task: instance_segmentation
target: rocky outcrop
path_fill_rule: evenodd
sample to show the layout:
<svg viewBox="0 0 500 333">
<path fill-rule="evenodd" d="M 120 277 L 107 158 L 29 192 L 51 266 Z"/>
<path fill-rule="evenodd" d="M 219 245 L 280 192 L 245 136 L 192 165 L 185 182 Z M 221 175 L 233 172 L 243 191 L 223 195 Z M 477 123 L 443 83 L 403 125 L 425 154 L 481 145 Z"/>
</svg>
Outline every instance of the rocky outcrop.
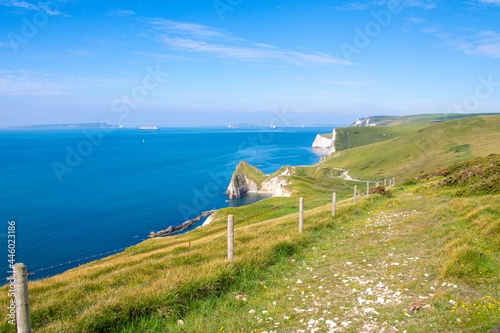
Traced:
<svg viewBox="0 0 500 333">
<path fill-rule="evenodd" d="M 215 218 L 215 213 L 214 213 L 209 216 L 208 217 L 204 222 L 203 225 L 204 226 L 211 224 L 212 222 Z"/>
<path fill-rule="evenodd" d="M 150 237 L 162 237 L 170 235 L 186 230 L 190 228 L 205 217 L 213 213 L 214 213 L 213 209 L 212 211 L 208 211 L 203 213 L 199 216 L 194 219 L 185 222 L 178 226 L 171 226 L 164 230 L 163 230 L 156 232 L 151 232 L 149 236 Z"/>
<path fill-rule="evenodd" d="M 369 118 L 359 118 L 355 123 L 351 124 L 352 127 L 369 126 L 376 126 L 378 125 L 374 123 L 370 123 L 371 119 L 371 117 L 367 117 Z"/>
<path fill-rule="evenodd" d="M 288 197 L 292 194 L 284 187 L 291 184 L 290 183 L 287 178 L 288 177 L 280 175 L 273 178 L 272 178 L 268 181 L 263 182 L 263 187 L 267 193 L 272 193 L 273 196 L 282 197 Z"/>
<path fill-rule="evenodd" d="M 230 199 L 238 198 L 242 196 L 248 192 L 259 192 L 261 182 L 265 179 L 267 175 L 262 172 L 258 169 L 249 164 L 245 161 L 241 161 L 237 166 L 235 171 L 232 176 L 232 178 L 226 192 Z"/>
<path fill-rule="evenodd" d="M 329 149 L 329 153 L 336 152 L 335 141 L 336 143 L 336 138 L 337 134 L 335 128 L 332 133 L 332 137 L 330 138 L 322 134 L 318 134 L 315 139 L 315 140 L 312 145 L 313 148 Z"/>
<path fill-rule="evenodd" d="M 321 134 L 318 134 L 315 139 L 312 145 L 313 148 L 326 148 L 330 149 L 332 145 L 332 139 L 330 138 L 328 138 Z"/>
<path fill-rule="evenodd" d="M 230 183 L 226 192 L 230 199 L 241 197 L 247 193 L 263 193 L 270 194 L 273 196 L 290 196 L 291 194 L 285 187 L 290 184 L 287 178 L 292 172 L 290 167 L 284 167 L 276 174 L 270 175 L 266 175 L 256 168 L 244 161 L 237 166 Z"/>
</svg>

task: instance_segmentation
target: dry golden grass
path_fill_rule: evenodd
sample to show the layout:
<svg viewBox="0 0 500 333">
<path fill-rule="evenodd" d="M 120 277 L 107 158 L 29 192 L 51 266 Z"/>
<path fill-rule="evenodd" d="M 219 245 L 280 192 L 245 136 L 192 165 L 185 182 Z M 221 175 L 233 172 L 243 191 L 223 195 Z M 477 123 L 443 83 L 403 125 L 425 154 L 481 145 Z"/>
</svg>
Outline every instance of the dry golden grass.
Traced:
<svg viewBox="0 0 500 333">
<path fill-rule="evenodd" d="M 272 264 L 274 254 L 282 246 L 296 246 L 304 235 L 298 233 L 298 212 L 267 220 L 256 220 L 235 216 L 235 262 L 231 264 L 226 263 L 226 221 L 227 215 L 235 210 L 219 210 L 218 217 L 211 225 L 200 228 L 194 232 L 172 237 L 151 239 L 123 252 L 70 270 L 59 275 L 29 283 L 32 324 L 36 332 L 104 332 L 113 331 L 129 322 L 157 313 L 163 316 L 176 316 L 183 312 L 191 300 L 221 293 L 230 286 L 238 271 L 248 265 L 256 267 Z M 321 203 L 306 201 L 305 228 L 311 228 L 319 216 L 331 212 L 331 204 L 308 209 L 307 208 Z M 5 286 L 0 292 L 0 304 L 9 304 Z M 350 205 L 351 199 L 338 203 L 337 211 L 341 211 Z M 9 332 L 14 330 L 3 318 L 2 331 Z M 296 199 L 290 199 L 291 204 L 296 206 Z"/>
</svg>

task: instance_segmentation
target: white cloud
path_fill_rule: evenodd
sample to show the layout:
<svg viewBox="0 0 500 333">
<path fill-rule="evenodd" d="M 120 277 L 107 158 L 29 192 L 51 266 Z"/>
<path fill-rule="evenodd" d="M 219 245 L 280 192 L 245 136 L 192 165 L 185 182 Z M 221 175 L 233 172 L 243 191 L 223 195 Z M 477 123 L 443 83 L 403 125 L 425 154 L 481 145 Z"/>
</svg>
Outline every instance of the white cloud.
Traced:
<svg viewBox="0 0 500 333">
<path fill-rule="evenodd" d="M 419 8 L 427 10 L 436 8 L 437 6 L 437 2 L 439 2 L 439 0 L 400 0 L 396 1 L 392 0 L 374 0 L 372 4 L 379 5 L 388 6 L 392 7 L 400 5 L 404 7 Z"/>
<path fill-rule="evenodd" d="M 467 49 L 466 48 L 466 53 L 479 55 L 497 58 L 500 58 L 500 34 L 496 32 L 492 31 L 483 31 L 477 35 L 477 39 L 474 41 L 472 41 L 472 47 Z"/>
<path fill-rule="evenodd" d="M 323 83 L 334 84 L 332 85 L 350 86 L 364 86 L 368 85 L 368 83 L 360 81 L 338 81 L 328 80 L 324 80 Z"/>
<path fill-rule="evenodd" d="M 430 26 L 422 28 L 422 32 L 432 34 L 434 34 L 440 31 L 440 28 L 433 26 Z"/>
<path fill-rule="evenodd" d="M 476 0 L 479 2 L 490 5 L 500 5 L 500 0 Z"/>
<path fill-rule="evenodd" d="M 500 59 L 500 33 L 491 30 L 478 32 L 464 36 L 460 36 L 456 34 L 439 32 L 439 29 L 428 29 L 426 32 L 433 34 L 442 40 L 445 45 L 469 55 L 482 56 Z"/>
<path fill-rule="evenodd" d="M 47 13 L 49 15 L 62 15 L 59 11 L 52 6 L 51 7 L 50 2 L 40 2 L 39 5 L 35 5 L 22 0 L 2 0 L 0 3 L 1 6 L 12 7 L 22 8 L 27 10 L 40 11 Z"/>
<path fill-rule="evenodd" d="M 368 10 L 378 6 L 388 6 L 392 7 L 401 5 L 404 7 L 420 8 L 428 10 L 436 8 L 436 3 L 440 0 L 401 0 L 397 1 L 391 0 L 370 0 L 372 1 L 358 2 L 346 2 L 339 5 L 340 6 L 332 7 L 340 11 L 349 11 Z M 496 0 L 489 0 L 492 1 L 498 1 Z M 485 0 L 483 1 L 489 1 Z"/>
<path fill-rule="evenodd" d="M 345 95 L 354 93 L 352 92 L 344 92 L 340 91 L 342 92 L 316 92 L 313 94 L 320 95 Z"/>
<path fill-rule="evenodd" d="M 414 23 L 422 23 L 426 21 L 427 21 L 427 19 L 418 17 L 409 17 L 405 18 L 406 20 L 411 22 Z"/>
<path fill-rule="evenodd" d="M 177 60 L 182 59 L 186 59 L 186 57 L 185 56 L 166 54 L 157 53 L 139 52 L 131 52 L 134 54 L 143 56 L 156 58 L 163 59 L 173 59 Z"/>
<path fill-rule="evenodd" d="M 5 71 L 0 71 L 0 96 L 66 96 L 70 93 L 77 93 L 83 89 L 88 89 L 90 86 L 101 90 L 103 86 L 116 87 L 128 87 L 134 83 L 134 77 L 126 80 L 120 79 L 116 79 L 102 78 L 90 76 L 82 77 L 75 77 L 62 74 L 49 74 L 23 70 L 7 70 Z"/>
<path fill-rule="evenodd" d="M 216 57 L 247 62 L 270 62 L 274 61 L 279 62 L 304 66 L 307 65 L 325 65 L 338 64 L 347 65 L 351 63 L 321 52 L 313 53 L 306 53 L 281 49 L 272 45 L 254 42 L 235 37 L 224 30 L 197 24 L 171 21 L 162 19 L 152 19 L 148 21 L 154 28 L 163 31 L 155 39 L 164 45 L 174 50 L 184 52 L 203 54 Z"/>
<path fill-rule="evenodd" d="M 0 71 L 0 95 L 7 96 L 25 95 L 40 96 L 59 95 L 63 89 L 64 91 L 67 85 L 55 82 L 45 75 L 41 75 L 26 71 L 21 70 L 19 71 Z"/>
<path fill-rule="evenodd" d="M 200 40 L 196 40 L 176 37 L 161 36 L 157 39 L 162 43 L 176 50 L 183 51 L 210 54 L 214 55 L 218 57 L 243 61 L 250 62 L 279 61 L 297 65 L 324 65 L 339 64 L 346 65 L 351 63 L 323 53 L 309 54 L 299 52 L 279 50 L 275 48 L 263 47 L 251 43 L 247 46 L 242 46 L 228 45 L 217 43 L 212 43 Z"/>
<path fill-rule="evenodd" d="M 91 52 L 85 50 L 77 49 L 73 49 L 75 50 L 70 50 L 67 52 L 75 56 L 86 57 L 90 56 L 91 54 Z"/>
<path fill-rule="evenodd" d="M 170 33 L 177 34 L 193 36 L 201 38 L 227 38 L 230 36 L 224 30 L 210 27 L 194 23 L 187 23 L 168 20 L 155 18 L 147 21 L 147 22 L 157 29 Z"/>
<path fill-rule="evenodd" d="M 122 17 L 126 17 L 135 16 L 136 14 L 134 11 L 130 10 L 116 10 L 112 11 L 109 11 L 107 14 L 110 16 Z"/>
<path fill-rule="evenodd" d="M 333 8 L 339 11 L 350 11 L 367 10 L 371 8 L 368 4 L 359 2 L 353 2 L 349 3 L 345 3 L 335 7 Z"/>
</svg>

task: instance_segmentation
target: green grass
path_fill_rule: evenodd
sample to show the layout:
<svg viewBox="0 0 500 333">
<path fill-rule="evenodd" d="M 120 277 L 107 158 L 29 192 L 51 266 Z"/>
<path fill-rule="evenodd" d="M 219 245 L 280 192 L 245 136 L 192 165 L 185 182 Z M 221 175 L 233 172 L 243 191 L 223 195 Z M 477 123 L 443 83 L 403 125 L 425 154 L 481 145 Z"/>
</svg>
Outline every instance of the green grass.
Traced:
<svg viewBox="0 0 500 333">
<path fill-rule="evenodd" d="M 336 138 L 335 145 L 336 151 L 344 150 L 358 147 L 373 143 L 386 141 L 396 137 L 409 134 L 424 128 L 426 126 L 414 126 L 410 127 L 348 127 L 336 128 Z"/>
<path fill-rule="evenodd" d="M 235 174 L 237 173 L 245 175 L 250 179 L 254 180 L 257 184 L 261 184 L 267 177 L 268 176 L 257 168 L 251 165 L 247 162 L 245 161 L 241 161 L 237 166 L 235 170 Z"/>
<path fill-rule="evenodd" d="M 29 283 L 32 323 L 38 332 L 253 332 L 274 330 L 284 332 L 318 327 L 322 331 L 327 331 L 327 319 L 351 333 L 363 330 L 422 332 L 486 332 L 500 325 L 500 194 L 481 190 L 470 193 L 460 192 L 477 184 L 498 184 L 496 156 L 469 161 L 473 157 L 490 154 L 500 149 L 500 115 L 462 119 L 440 124 L 389 140 L 344 151 L 310 167 L 290 167 L 292 198 L 269 198 L 249 206 L 217 210 L 212 224 L 182 235 L 149 239 L 121 253 L 87 264 L 50 278 Z M 413 179 L 390 189 L 391 197 L 379 195 L 360 196 L 356 205 L 352 205 L 352 189 L 357 183 L 360 192 L 366 184 L 342 179 L 339 168 L 349 168 L 355 176 L 378 178 L 386 175 L 401 178 L 430 173 L 419 180 Z M 226 263 L 226 221 L 229 214 L 235 215 L 235 263 Z M 305 196 L 305 233 L 297 233 L 298 196 Z M 266 175 L 247 163 L 240 163 L 238 171 L 264 181 Z M 331 193 L 338 192 L 337 216 L 331 217 Z M 0 289 L 0 303 L 5 308 L 9 302 L 7 288 Z M 0 323 L 1 332 L 15 332 L 5 316 Z"/>
<path fill-rule="evenodd" d="M 377 124 L 377 126 L 427 126 L 436 124 L 452 120 L 480 116 L 495 115 L 499 115 L 499 113 L 493 114 L 489 113 L 459 114 L 448 113 L 444 114 L 424 114 L 405 116 L 398 117 L 396 116 L 376 116 L 370 117 L 370 124 Z"/>
<path fill-rule="evenodd" d="M 458 188 L 447 188 L 436 192 L 431 183 L 412 186 L 398 187 L 392 199 L 374 196 L 358 205 L 343 207 L 333 222 L 327 213 L 315 215 L 306 220 L 307 231 L 299 244 L 283 244 L 274 264 L 259 272 L 249 268 L 245 276 L 237 280 L 225 294 L 198 301 L 182 316 L 168 319 L 150 318 L 126 326 L 121 332 L 257 332 L 273 330 L 283 332 L 320 328 L 319 332 L 328 332 L 327 319 L 335 322 L 337 328 L 348 322 L 346 332 L 359 332 L 371 327 L 372 331 L 395 330 L 413 332 L 487 332 L 500 326 L 500 255 L 498 222 L 500 218 L 500 195 L 468 198 L 454 198 L 453 192 Z M 415 303 L 420 309 L 412 311 L 408 308 Z M 379 297 L 383 298 L 385 304 L 377 303 Z M 363 312 L 370 308 L 377 312 Z M 308 328 L 311 319 L 315 323 Z"/>
<path fill-rule="evenodd" d="M 355 177 L 364 178 L 374 178 L 397 177 L 398 179 L 415 177 L 449 165 L 475 157 L 484 156 L 494 153 L 500 153 L 500 116 L 481 116 L 450 121 L 425 128 L 409 134 L 386 141 L 363 146 L 331 154 L 322 161 L 321 166 L 329 166 L 349 169 Z M 453 149 L 468 144 L 467 155 L 461 150 Z"/>
<path fill-rule="evenodd" d="M 450 166 L 419 178 L 428 180 L 437 177 L 445 177 L 439 181 L 438 186 L 458 186 L 461 188 L 456 193 L 457 196 L 465 196 L 491 194 L 496 194 L 500 193 L 500 155 L 493 154 L 487 157 L 477 158 Z"/>
<path fill-rule="evenodd" d="M 325 134 L 319 134 L 322 136 L 328 139 L 332 139 L 333 135 L 333 133 L 327 133 Z"/>
</svg>

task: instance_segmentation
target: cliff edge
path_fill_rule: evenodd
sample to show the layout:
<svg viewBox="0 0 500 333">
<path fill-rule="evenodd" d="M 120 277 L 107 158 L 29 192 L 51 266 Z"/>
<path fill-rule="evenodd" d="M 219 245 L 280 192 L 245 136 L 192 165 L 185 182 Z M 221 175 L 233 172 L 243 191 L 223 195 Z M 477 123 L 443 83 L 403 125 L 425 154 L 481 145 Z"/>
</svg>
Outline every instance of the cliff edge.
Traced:
<svg viewBox="0 0 500 333">
<path fill-rule="evenodd" d="M 277 172 L 271 175 L 267 175 L 257 168 L 242 160 L 237 166 L 232 176 L 232 178 L 226 192 L 230 199 L 241 197 L 247 193 L 263 193 L 270 194 L 273 196 L 290 196 L 291 193 L 284 187 L 290 183 L 286 177 L 291 175 L 291 167 L 286 167 L 282 168 Z"/>
<path fill-rule="evenodd" d="M 337 134 L 335 128 L 332 133 L 333 134 L 318 134 L 315 139 L 312 145 L 312 148 L 330 149 L 329 153 L 336 152 L 336 148 L 335 146 Z"/>
</svg>

